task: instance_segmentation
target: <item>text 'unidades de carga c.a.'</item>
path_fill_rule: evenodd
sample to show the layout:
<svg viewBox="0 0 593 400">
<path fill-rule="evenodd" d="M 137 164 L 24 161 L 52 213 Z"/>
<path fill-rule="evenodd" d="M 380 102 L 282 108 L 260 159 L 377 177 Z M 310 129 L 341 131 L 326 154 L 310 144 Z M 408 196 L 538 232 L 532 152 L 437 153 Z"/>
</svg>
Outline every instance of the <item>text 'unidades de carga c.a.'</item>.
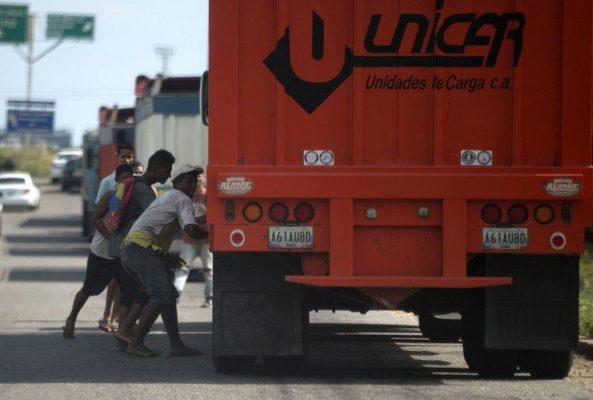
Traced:
<svg viewBox="0 0 593 400">
<path fill-rule="evenodd" d="M 431 78 L 420 78 L 413 75 L 401 76 L 394 74 L 381 75 L 377 74 L 368 74 L 365 87 L 368 90 L 427 90 L 466 91 L 470 93 L 486 89 L 497 90 L 505 90 L 512 89 L 512 80 L 508 77 L 491 77 L 487 78 L 460 76 L 461 75 L 452 74 L 445 76 L 435 76 Z"/>
</svg>

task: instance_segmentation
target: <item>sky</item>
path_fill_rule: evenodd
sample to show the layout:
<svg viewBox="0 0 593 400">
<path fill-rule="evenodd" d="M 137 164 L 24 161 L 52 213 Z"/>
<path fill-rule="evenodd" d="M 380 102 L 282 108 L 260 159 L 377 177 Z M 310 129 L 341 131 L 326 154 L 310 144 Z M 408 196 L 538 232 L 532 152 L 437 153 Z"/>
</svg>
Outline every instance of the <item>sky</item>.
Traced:
<svg viewBox="0 0 593 400">
<path fill-rule="evenodd" d="M 174 51 L 168 61 L 167 76 L 199 76 L 207 67 L 208 0 L 56 0 L 4 1 L 0 0 L 0 4 L 29 5 L 29 14 L 36 15 L 34 48 L 33 55 L 37 56 L 54 43 L 56 39 L 45 39 L 46 14 L 95 15 L 94 41 L 67 40 L 33 65 L 32 100 L 52 100 L 56 102 L 54 124 L 55 130 L 64 129 L 71 131 L 73 145 L 81 145 L 83 132 L 97 128 L 98 108 L 103 105 L 110 107 L 117 105 L 121 108 L 134 106 L 134 82 L 137 75 L 144 74 L 153 79 L 163 68 L 163 62 L 154 49 L 158 47 L 170 47 Z M 0 43 L 0 128 L 6 129 L 6 103 L 8 99 L 25 99 L 27 94 L 27 64 L 18 53 L 13 44 Z M 21 50 L 26 51 L 26 45 L 20 45 Z"/>
</svg>

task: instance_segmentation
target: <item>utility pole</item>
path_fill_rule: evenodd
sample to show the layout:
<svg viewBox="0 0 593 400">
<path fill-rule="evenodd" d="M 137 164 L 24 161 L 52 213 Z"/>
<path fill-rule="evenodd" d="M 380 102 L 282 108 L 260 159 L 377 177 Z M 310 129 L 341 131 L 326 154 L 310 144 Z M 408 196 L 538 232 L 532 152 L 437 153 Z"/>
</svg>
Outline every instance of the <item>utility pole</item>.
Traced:
<svg viewBox="0 0 593 400">
<path fill-rule="evenodd" d="M 161 74 L 166 77 L 168 66 L 168 59 L 173 55 L 174 51 L 175 50 L 171 47 L 164 46 L 160 46 L 155 48 L 155 53 L 156 53 L 158 57 L 162 59 L 162 67 Z"/>
<path fill-rule="evenodd" d="M 33 65 L 64 42 L 64 37 L 61 37 L 48 48 L 40 54 L 36 56 L 34 54 L 34 42 L 35 22 L 36 18 L 33 14 L 28 16 L 27 39 L 27 51 L 25 55 L 24 51 L 17 45 L 15 45 L 15 49 L 27 64 L 27 101 L 31 103 L 32 97 L 33 66 Z"/>
<path fill-rule="evenodd" d="M 35 15 L 28 15 L 28 52 L 26 61 L 28 66 L 27 93 L 27 100 L 29 103 L 29 108 L 32 97 L 32 85 L 33 71 L 33 67 L 34 59 L 33 61 L 34 39 L 34 33 Z"/>
</svg>

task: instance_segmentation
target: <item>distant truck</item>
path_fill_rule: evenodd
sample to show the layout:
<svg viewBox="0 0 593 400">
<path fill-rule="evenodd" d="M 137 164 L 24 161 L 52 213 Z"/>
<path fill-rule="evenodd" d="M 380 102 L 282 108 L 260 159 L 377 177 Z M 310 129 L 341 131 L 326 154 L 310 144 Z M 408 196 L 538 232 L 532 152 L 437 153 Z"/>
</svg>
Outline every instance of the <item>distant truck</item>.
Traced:
<svg viewBox="0 0 593 400">
<path fill-rule="evenodd" d="M 207 163 L 207 129 L 200 117 L 199 94 L 201 77 L 197 76 L 179 77 L 163 77 L 159 75 L 154 79 L 149 79 L 147 83 L 148 88 L 141 97 L 137 99 L 135 116 L 136 122 L 135 141 L 136 159 L 140 161 L 146 165 L 150 156 L 159 149 L 165 149 L 174 154 L 177 163 L 184 163 L 197 164 L 205 167 Z"/>
<path fill-rule="evenodd" d="M 467 366 L 482 376 L 512 376 L 519 368 L 535 377 L 560 378 L 567 376 L 578 339 L 579 256 L 583 251 L 585 228 L 592 224 L 592 100 L 593 2 L 589 0 L 460 1 L 446 0 L 382 1 L 219 0 L 210 2 L 209 80 L 204 82 L 203 116 L 209 119 L 208 218 L 214 263 L 213 354 L 217 371 L 226 372 L 250 368 L 258 357 L 273 368 L 297 367 L 306 359 L 308 314 L 312 310 L 407 310 L 419 315 L 422 334 L 436 340 L 456 340 L 461 336 Z M 453 312 L 461 313 L 462 324 L 438 316 Z"/>
<path fill-rule="evenodd" d="M 117 149 L 117 145 L 122 142 L 128 142 L 134 146 L 135 132 L 135 108 L 131 107 L 125 108 L 119 108 L 116 106 L 108 110 L 108 120 L 104 123 L 100 124 L 99 131 L 99 175 L 101 179 L 110 174 L 117 168 L 117 161 L 115 156 Z"/>
<path fill-rule="evenodd" d="M 135 108 L 119 108 L 115 106 L 113 108 L 101 107 L 99 111 L 99 126 L 96 130 L 86 133 L 83 137 L 83 157 L 82 164 L 83 174 L 81 192 L 83 212 L 81 222 L 83 236 L 90 238 L 94 230 L 91 221 L 91 217 L 94 210 L 96 197 L 101 179 L 112 173 L 117 168 L 116 152 L 118 143 L 126 141 L 134 145 L 135 127 L 134 116 Z"/>
</svg>

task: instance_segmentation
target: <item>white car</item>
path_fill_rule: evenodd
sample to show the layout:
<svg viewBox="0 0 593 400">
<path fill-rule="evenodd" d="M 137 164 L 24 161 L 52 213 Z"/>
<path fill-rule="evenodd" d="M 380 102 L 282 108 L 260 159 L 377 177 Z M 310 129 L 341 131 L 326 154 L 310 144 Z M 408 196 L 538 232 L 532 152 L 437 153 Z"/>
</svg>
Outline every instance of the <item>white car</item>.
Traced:
<svg viewBox="0 0 593 400">
<path fill-rule="evenodd" d="M 79 148 L 70 148 L 66 149 L 63 149 L 57 152 L 54 157 L 51 164 L 50 171 L 50 176 L 52 184 L 61 181 L 62 175 L 65 165 L 68 160 L 80 158 L 83 156 L 83 150 Z"/>
<path fill-rule="evenodd" d="M 26 207 L 32 210 L 38 208 L 40 203 L 40 191 L 34 184 L 30 174 L 27 172 L 9 172 L 0 174 L 0 204 L 7 206 L 15 206 Z"/>
</svg>

